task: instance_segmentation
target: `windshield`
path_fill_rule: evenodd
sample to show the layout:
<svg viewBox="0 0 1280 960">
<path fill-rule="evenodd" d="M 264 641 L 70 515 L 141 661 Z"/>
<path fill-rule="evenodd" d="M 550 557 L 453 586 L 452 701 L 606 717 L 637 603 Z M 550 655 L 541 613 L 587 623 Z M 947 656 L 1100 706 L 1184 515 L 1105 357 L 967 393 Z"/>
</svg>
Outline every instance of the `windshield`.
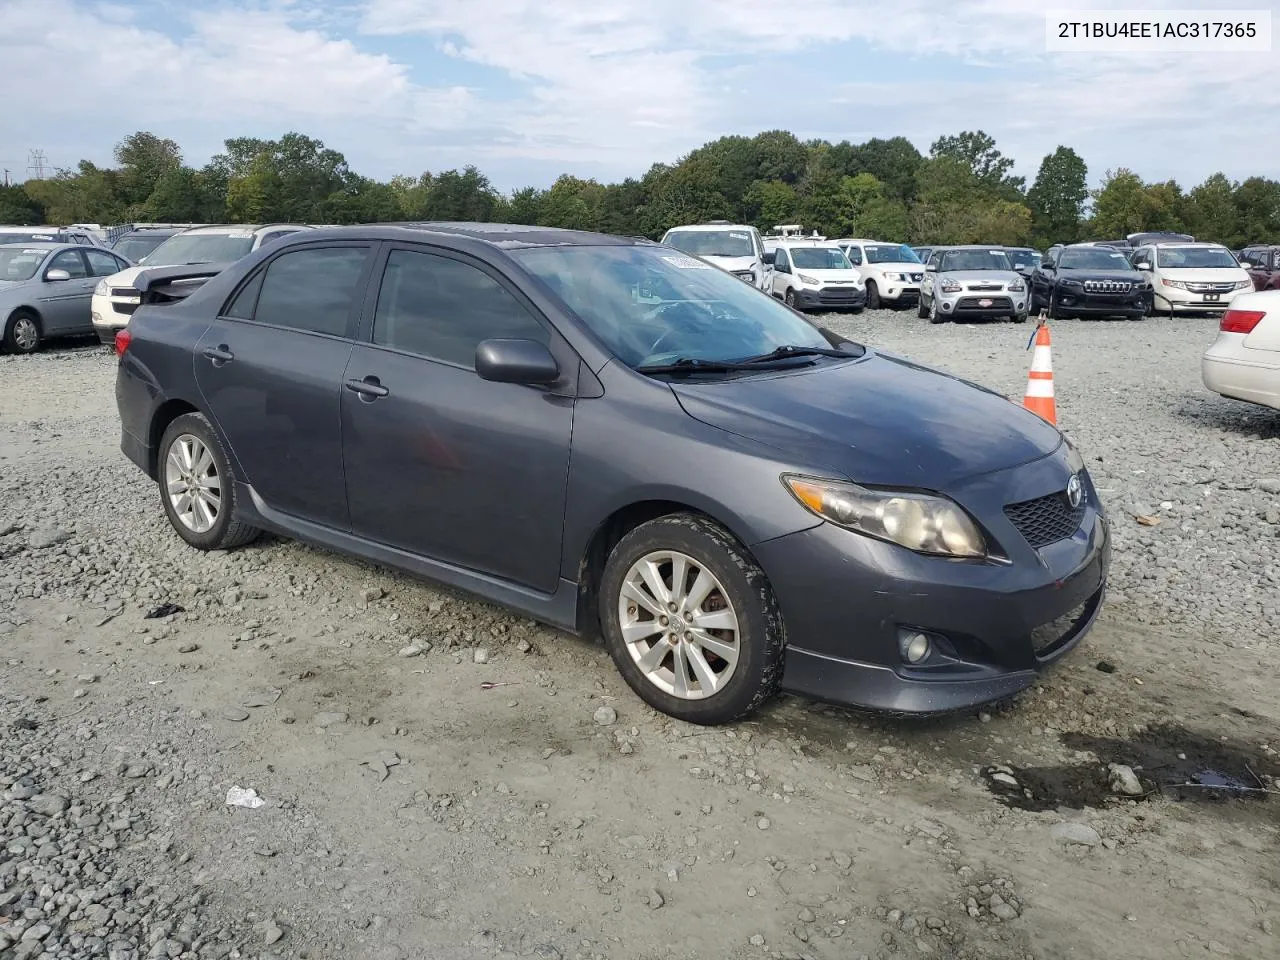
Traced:
<svg viewBox="0 0 1280 960">
<path fill-rule="evenodd" d="M 1159 267 L 1166 268 L 1239 268 L 1238 262 L 1226 248 L 1157 248 L 1156 255 Z"/>
<path fill-rule="evenodd" d="M 29 249 L 14 245 L 0 246 L 0 280 L 9 281 L 24 281 L 32 278 L 49 251 L 45 249 Z"/>
<path fill-rule="evenodd" d="M 1035 251 L 1025 250 L 1007 250 L 1005 253 L 1015 267 L 1026 267 L 1034 269 L 1041 263 L 1042 258 L 1041 254 Z"/>
<path fill-rule="evenodd" d="M 125 237 L 117 242 L 112 249 L 116 252 L 137 263 L 163 243 L 167 238 L 163 236 L 145 236 Z"/>
<path fill-rule="evenodd" d="M 208 233 L 175 235 L 157 246 L 147 258 L 147 266 L 165 266 L 195 263 L 225 263 L 237 260 L 252 251 L 253 235 L 246 231 L 242 232 L 220 234 Z"/>
<path fill-rule="evenodd" d="M 57 231 L 35 232 L 14 232 L 0 231 L 0 245 L 9 244 L 16 244 L 36 242 L 58 242 L 60 238 Z"/>
<path fill-rule="evenodd" d="M 759 356 L 784 345 L 829 348 L 830 344 L 817 328 L 768 295 L 706 263 L 656 246 L 616 246 L 537 247 L 510 252 L 526 270 L 549 287 L 618 358 L 631 367 L 672 361 L 676 359 L 729 360 Z"/>
<path fill-rule="evenodd" d="M 755 253 L 751 237 L 748 232 L 735 230 L 715 231 L 685 231 L 671 231 L 666 240 L 667 244 L 695 256 L 732 257 L 753 257 Z"/>
<path fill-rule="evenodd" d="M 1009 259 L 1003 251 L 997 250 L 963 249 L 947 251 L 942 254 L 940 265 L 941 271 L 1008 271 L 1012 269 Z"/>
<path fill-rule="evenodd" d="M 881 244 L 867 244 L 863 246 L 868 263 L 900 262 L 907 263 L 921 263 L 920 259 L 910 247 L 903 245 Z"/>
<path fill-rule="evenodd" d="M 793 266 L 799 269 L 825 269 L 829 270 L 844 269 L 852 269 L 852 265 L 843 251 L 837 247 L 795 247 L 788 250 Z"/>
<path fill-rule="evenodd" d="M 1129 270 L 1131 265 L 1125 255 L 1117 251 L 1097 247 L 1066 250 L 1061 254 L 1060 266 L 1065 269 Z"/>
</svg>

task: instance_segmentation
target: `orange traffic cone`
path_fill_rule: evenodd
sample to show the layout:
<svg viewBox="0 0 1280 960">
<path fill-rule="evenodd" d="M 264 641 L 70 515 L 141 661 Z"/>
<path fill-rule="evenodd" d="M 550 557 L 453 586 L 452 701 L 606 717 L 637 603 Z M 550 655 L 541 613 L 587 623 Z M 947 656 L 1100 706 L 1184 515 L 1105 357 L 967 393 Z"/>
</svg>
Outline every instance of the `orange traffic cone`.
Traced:
<svg viewBox="0 0 1280 960">
<path fill-rule="evenodd" d="M 1051 341 L 1049 327 L 1042 317 L 1034 338 L 1034 352 L 1023 406 L 1056 426 L 1056 409 L 1051 357 Z"/>
</svg>

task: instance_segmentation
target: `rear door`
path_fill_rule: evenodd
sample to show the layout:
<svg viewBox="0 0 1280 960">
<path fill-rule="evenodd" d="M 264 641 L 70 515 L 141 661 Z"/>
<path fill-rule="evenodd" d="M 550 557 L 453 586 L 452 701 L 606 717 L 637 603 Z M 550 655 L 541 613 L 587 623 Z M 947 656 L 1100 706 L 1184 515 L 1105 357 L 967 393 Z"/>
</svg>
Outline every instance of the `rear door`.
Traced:
<svg viewBox="0 0 1280 960">
<path fill-rule="evenodd" d="M 282 513 L 344 531 L 349 529 L 340 434 L 341 379 L 352 348 L 359 307 L 363 300 L 375 244 L 368 242 L 330 243 L 292 248 L 269 260 L 242 283 L 197 344 L 194 360 L 197 380 L 206 404 L 237 460 L 241 480 L 251 485 L 267 506 Z"/>
<path fill-rule="evenodd" d="M 577 382 L 578 357 L 517 290 L 487 264 L 444 249 L 417 245 L 389 248 L 366 342 L 357 343 L 350 357 L 341 401 L 344 463 L 353 532 L 370 540 L 483 573 L 548 594 L 558 587 L 574 398 L 546 388 L 485 381 L 474 372 L 477 344 L 489 338 L 533 339 L 548 345 L 571 383 Z"/>
<path fill-rule="evenodd" d="M 90 305 L 93 288 L 97 281 L 91 276 L 81 249 L 68 249 L 58 253 L 45 264 L 42 276 L 53 270 L 65 270 L 71 276 L 69 280 L 52 281 L 46 280 L 42 282 L 39 297 L 43 331 L 45 335 L 63 335 L 92 329 L 89 323 Z"/>
</svg>

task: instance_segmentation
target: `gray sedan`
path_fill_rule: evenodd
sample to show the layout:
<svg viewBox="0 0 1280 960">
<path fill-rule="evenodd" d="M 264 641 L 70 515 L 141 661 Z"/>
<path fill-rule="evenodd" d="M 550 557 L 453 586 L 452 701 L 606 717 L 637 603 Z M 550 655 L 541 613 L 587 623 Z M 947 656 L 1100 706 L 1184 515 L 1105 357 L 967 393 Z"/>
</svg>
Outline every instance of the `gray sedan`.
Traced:
<svg viewBox="0 0 1280 960">
<path fill-rule="evenodd" d="M 29 242 L 0 245 L 0 344 L 11 353 L 32 353 L 46 337 L 93 334 L 90 303 L 94 287 L 100 278 L 112 275 L 132 266 L 130 261 L 106 249 L 66 243 Z"/>
</svg>

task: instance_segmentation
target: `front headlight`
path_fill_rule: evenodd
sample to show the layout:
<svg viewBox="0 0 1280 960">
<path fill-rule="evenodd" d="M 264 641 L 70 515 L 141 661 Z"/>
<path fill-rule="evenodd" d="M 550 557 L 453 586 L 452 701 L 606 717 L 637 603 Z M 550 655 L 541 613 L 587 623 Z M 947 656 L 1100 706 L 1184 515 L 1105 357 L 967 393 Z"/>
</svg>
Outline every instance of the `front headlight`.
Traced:
<svg viewBox="0 0 1280 960">
<path fill-rule="evenodd" d="M 1239 281 L 1235 284 L 1235 288 L 1239 290 L 1242 289 L 1251 289 L 1254 285 L 1252 280 L 1242 280 L 1244 281 Z"/>
<path fill-rule="evenodd" d="M 1008 284 L 1007 289 L 1010 292 L 1022 292 L 1025 290 L 1025 286 L 1021 280 L 1016 280 Z"/>
<path fill-rule="evenodd" d="M 1186 291 L 1188 288 L 1186 283 L 1179 281 L 1166 279 L 1162 279 L 1161 283 L 1165 286 Z"/>
<path fill-rule="evenodd" d="M 1062 278 L 1057 281 L 1060 286 L 1071 287 L 1083 287 L 1082 281 L 1070 278 Z"/>
<path fill-rule="evenodd" d="M 909 279 L 906 274 L 899 272 L 894 273 L 886 273 L 885 276 L 887 280 L 894 282 L 905 282 Z"/>
<path fill-rule="evenodd" d="M 841 527 L 878 539 L 898 544 L 919 553 L 952 557 L 979 558 L 987 555 L 986 543 L 976 525 L 958 505 L 942 497 L 910 492 L 874 490 L 843 481 L 824 480 L 784 474 L 782 480 L 796 499 L 814 514 Z"/>
<path fill-rule="evenodd" d="M 819 284 L 819 281 L 806 275 L 801 274 L 797 274 L 797 278 L 801 283 L 815 286 Z"/>
<path fill-rule="evenodd" d="M 94 296 L 109 296 L 109 286 L 107 280 L 103 278 L 96 286 L 94 290 Z"/>
<path fill-rule="evenodd" d="M 962 285 L 955 279 L 948 277 L 944 277 L 939 279 L 940 290 L 944 293 L 958 293 L 962 291 Z"/>
</svg>

